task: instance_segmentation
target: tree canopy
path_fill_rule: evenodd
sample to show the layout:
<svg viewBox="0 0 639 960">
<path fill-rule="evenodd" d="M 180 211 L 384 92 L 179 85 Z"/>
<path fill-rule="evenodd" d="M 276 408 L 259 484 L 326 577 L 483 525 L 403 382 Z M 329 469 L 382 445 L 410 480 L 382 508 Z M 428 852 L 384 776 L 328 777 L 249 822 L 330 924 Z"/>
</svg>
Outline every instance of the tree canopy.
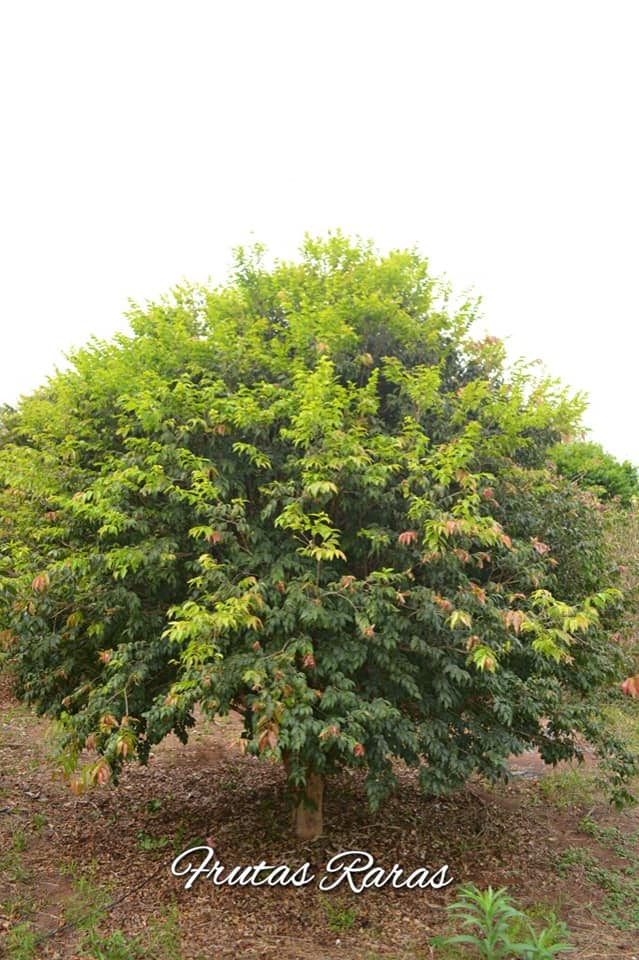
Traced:
<svg viewBox="0 0 639 960">
<path fill-rule="evenodd" d="M 577 425 L 584 402 L 521 362 L 507 371 L 502 343 L 471 338 L 476 303 L 456 300 L 415 250 L 378 254 L 372 245 L 338 235 L 306 240 L 298 261 L 266 265 L 261 248 L 237 251 L 233 275 L 224 287 L 182 286 L 161 302 L 130 309 L 131 334 L 77 349 L 70 366 L 1 418 L 0 459 L 3 516 L 0 537 L 0 636 L 19 695 L 62 722 L 67 770 L 75 787 L 108 781 L 128 758 L 147 760 L 151 746 L 173 731 L 185 741 L 197 710 L 208 717 L 237 711 L 243 720 L 245 751 L 284 763 L 290 785 L 298 794 L 298 833 L 313 837 L 320 829 L 322 778 L 345 766 L 365 769 L 372 807 L 396 785 L 395 759 L 417 768 L 424 790 L 432 796 L 460 787 L 475 770 L 492 779 L 504 775 L 507 756 L 536 745 L 547 763 L 578 755 L 582 735 L 611 753 L 586 694 L 615 675 L 618 659 L 609 624 L 620 604 L 603 552 L 599 516 L 588 498 L 546 467 L 547 450 Z M 622 753 L 616 751 L 617 774 L 622 781 Z"/>
</svg>

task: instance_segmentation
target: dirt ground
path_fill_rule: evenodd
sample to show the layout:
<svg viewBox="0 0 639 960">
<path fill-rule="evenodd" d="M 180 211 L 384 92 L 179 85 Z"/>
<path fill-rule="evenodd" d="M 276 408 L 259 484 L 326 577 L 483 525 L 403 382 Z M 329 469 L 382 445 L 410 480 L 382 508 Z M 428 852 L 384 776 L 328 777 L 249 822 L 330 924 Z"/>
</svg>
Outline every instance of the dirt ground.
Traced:
<svg viewBox="0 0 639 960">
<path fill-rule="evenodd" d="M 639 957 L 638 811 L 612 812 L 593 785 L 593 771 L 568 769 L 548 774 L 533 753 L 513 761 L 513 779 L 496 789 L 475 781 L 463 792 L 445 799 L 425 799 L 410 771 L 400 771 L 401 789 L 376 816 L 367 811 L 361 777 L 344 773 L 327 791 L 326 836 L 304 845 L 291 836 L 281 769 L 239 754 L 232 722 L 197 728 L 187 748 L 171 738 L 155 751 L 147 767 L 128 767 L 116 788 L 110 785 L 76 798 L 54 773 L 45 723 L 17 704 L 5 688 L 0 693 L 0 953 L 16 960 L 36 958 L 128 960 L 137 956 L 231 960 L 421 960 L 464 955 L 439 953 L 429 944 L 433 935 L 446 931 L 447 907 L 460 883 L 507 888 L 541 925 L 553 911 L 568 924 L 579 960 Z M 178 853 L 209 838 L 224 865 L 287 864 L 296 867 L 308 861 L 319 878 L 329 858 L 344 850 L 365 850 L 386 870 L 398 862 L 406 871 L 448 864 L 454 882 L 445 889 L 382 890 L 321 892 L 315 882 L 302 888 L 214 886 L 202 878 L 189 891 L 169 868 Z M 111 953 L 98 953 L 97 942 L 111 943 Z M 140 954 L 125 945 L 133 942 L 144 944 Z"/>
</svg>

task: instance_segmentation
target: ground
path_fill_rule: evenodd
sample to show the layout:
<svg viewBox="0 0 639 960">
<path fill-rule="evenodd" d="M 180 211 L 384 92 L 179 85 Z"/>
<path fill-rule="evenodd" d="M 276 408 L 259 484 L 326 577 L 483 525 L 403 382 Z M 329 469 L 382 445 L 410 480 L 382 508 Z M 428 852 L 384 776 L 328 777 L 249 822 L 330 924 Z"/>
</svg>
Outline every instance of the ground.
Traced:
<svg viewBox="0 0 639 960">
<path fill-rule="evenodd" d="M 11 960 L 132 960 L 139 957 L 227 960 L 415 960 L 471 956 L 431 947 L 432 936 L 447 931 L 447 907 L 460 883 L 472 881 L 479 887 L 506 887 L 542 926 L 553 911 L 569 925 L 577 959 L 639 958 L 639 875 L 638 858 L 639 811 L 613 812 L 598 791 L 594 764 L 547 773 L 533 753 L 513 761 L 511 782 L 492 788 L 478 780 L 448 799 L 424 799 L 410 771 L 400 771 L 401 791 L 375 816 L 367 810 L 360 776 L 345 773 L 327 790 L 326 835 L 313 843 L 299 844 L 290 833 L 282 770 L 273 765 L 240 755 L 233 720 L 199 727 L 186 747 L 170 738 L 154 752 L 147 768 L 129 766 L 116 787 L 110 785 L 75 798 L 62 780 L 54 778 L 47 724 L 16 703 L 5 686 L 0 697 L 0 947 Z M 301 889 L 214 887 L 203 878 L 189 891 L 169 870 L 177 852 L 212 839 L 219 857 L 227 865 L 311 863 L 319 875 L 332 855 L 344 850 L 365 849 L 387 870 L 396 862 L 407 869 L 448 864 L 455 882 L 445 889 L 319 892 L 315 883 Z M 626 703 L 613 709 L 636 711 L 623 716 L 639 727 L 639 707 Z"/>
</svg>

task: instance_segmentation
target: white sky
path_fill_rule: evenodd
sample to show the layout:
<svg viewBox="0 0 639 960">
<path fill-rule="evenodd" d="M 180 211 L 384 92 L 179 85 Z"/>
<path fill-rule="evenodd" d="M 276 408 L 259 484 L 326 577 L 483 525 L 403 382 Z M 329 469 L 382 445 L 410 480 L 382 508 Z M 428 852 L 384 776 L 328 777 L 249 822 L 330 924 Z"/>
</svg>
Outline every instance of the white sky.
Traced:
<svg viewBox="0 0 639 960">
<path fill-rule="evenodd" d="M 293 255 L 306 230 L 316 235 L 336 227 L 371 238 L 383 249 L 417 243 L 436 273 L 445 272 L 458 288 L 472 286 L 483 298 L 482 331 L 510 338 L 511 354 L 543 358 L 551 374 L 590 394 L 592 435 L 617 456 L 639 462 L 639 435 L 636 431 L 638 312 L 635 275 L 639 218 L 637 3 L 570 0 L 452 0 L 401 2 L 272 0 L 87 2 L 15 0 L 0 7 L 0 310 L 0 401 L 11 402 L 43 381 L 68 346 L 124 328 L 127 299 L 150 300 L 185 278 L 225 280 L 232 246 L 258 239 L 279 256 Z"/>
</svg>

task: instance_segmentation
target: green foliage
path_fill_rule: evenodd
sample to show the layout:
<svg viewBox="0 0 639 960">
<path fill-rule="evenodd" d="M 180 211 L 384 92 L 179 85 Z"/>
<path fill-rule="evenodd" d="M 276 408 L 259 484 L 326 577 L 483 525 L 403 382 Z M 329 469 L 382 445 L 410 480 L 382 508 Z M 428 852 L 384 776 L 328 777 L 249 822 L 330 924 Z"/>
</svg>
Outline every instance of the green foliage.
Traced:
<svg viewBox="0 0 639 960">
<path fill-rule="evenodd" d="M 507 960 L 515 956 L 525 960 L 551 960 L 559 954 L 573 949 L 566 940 L 567 934 L 566 926 L 552 915 L 548 918 L 549 924 L 540 931 L 536 931 L 525 913 L 516 908 L 504 888 L 495 891 L 491 887 L 481 892 L 473 884 L 460 887 L 457 899 L 447 908 L 453 923 L 465 931 L 448 937 L 434 938 L 433 946 L 444 947 L 464 945 L 464 956 L 482 957 L 486 960 Z"/>
<path fill-rule="evenodd" d="M 342 907 L 332 904 L 329 900 L 325 900 L 322 904 L 327 920 L 329 929 L 335 933 L 341 933 L 345 932 L 351 928 L 357 918 L 357 912 L 354 908 L 348 907 Z"/>
<path fill-rule="evenodd" d="M 129 938 L 120 930 L 116 930 L 107 935 L 100 932 L 92 928 L 85 936 L 82 947 L 88 952 L 92 960 L 144 960 L 148 955 L 138 938 Z"/>
<path fill-rule="evenodd" d="M 562 852 L 557 861 L 558 871 L 564 875 L 570 870 L 580 871 L 584 879 L 599 889 L 603 900 L 595 909 L 596 914 L 612 926 L 622 930 L 636 930 L 639 925 L 639 870 L 637 866 L 637 845 L 639 834 L 637 829 L 624 831 L 617 827 L 603 827 L 587 815 L 580 823 L 580 831 L 590 837 L 602 847 L 603 857 L 599 851 L 577 847 L 569 847 Z M 610 864 L 610 851 L 614 852 L 617 864 Z"/>
<path fill-rule="evenodd" d="M 174 902 L 162 909 L 158 917 L 150 919 L 144 934 L 145 956 L 156 958 L 156 960 L 179 960 L 183 957 L 182 948 L 182 940 L 179 923 L 179 909 Z M 199 957 L 195 960 L 204 960 Z"/>
<path fill-rule="evenodd" d="M 48 821 L 47 816 L 43 814 L 36 813 L 32 815 L 31 821 L 33 828 L 36 833 L 40 833 L 46 825 Z"/>
<path fill-rule="evenodd" d="M 22 830 L 17 830 L 13 832 L 12 841 L 12 846 L 14 851 L 19 852 L 23 851 L 25 849 L 27 841 L 26 836 Z"/>
<path fill-rule="evenodd" d="M 549 452 L 550 457 L 554 460 L 560 473 L 569 479 L 577 482 L 585 488 L 592 489 L 604 500 L 619 498 L 623 506 L 629 506 L 633 497 L 639 496 L 639 475 L 636 467 L 629 461 L 620 462 L 612 455 L 606 452 L 601 445 L 593 442 L 573 442 L 555 445 Z"/>
<path fill-rule="evenodd" d="M 596 779 L 592 772 L 575 769 L 551 771 L 539 781 L 539 791 L 546 801 L 553 804 L 562 810 L 572 806 L 584 806 L 594 801 L 596 794 Z"/>
<path fill-rule="evenodd" d="M 111 903 L 113 892 L 110 886 L 95 881 L 96 869 L 94 864 L 89 864 L 84 867 L 84 873 L 75 876 L 73 880 L 73 893 L 66 903 L 64 911 L 65 922 L 81 929 L 91 928 L 105 918 Z"/>
<path fill-rule="evenodd" d="M 577 425 L 584 402 L 521 364 L 506 376 L 502 344 L 469 337 L 476 305 L 457 302 L 414 250 L 379 256 L 370 245 L 339 236 L 306 241 L 299 262 L 264 267 L 260 249 L 238 252 L 232 281 L 222 289 L 183 287 L 161 303 L 130 310 L 131 335 L 90 344 L 72 355 L 72 366 L 2 417 L 0 428 L 0 643 L 21 697 L 59 719 L 67 772 L 75 790 L 111 779 L 128 758 L 145 762 L 152 746 L 172 731 L 186 742 L 197 706 L 205 717 L 240 712 L 247 752 L 286 763 L 291 786 L 346 766 L 367 769 L 369 798 L 374 808 L 395 785 L 393 758 L 418 768 L 424 791 L 437 795 L 460 787 L 475 770 L 493 780 L 505 774 L 507 756 L 535 745 L 549 763 L 579 755 L 581 736 L 599 745 L 614 766 L 614 787 L 621 793 L 633 759 L 603 735 L 588 695 L 617 674 L 620 651 L 609 635 L 622 604 L 609 568 L 593 500 L 544 467 L 548 447 Z M 78 766 L 85 747 L 94 758 Z"/>
<path fill-rule="evenodd" d="M 24 883 L 29 882 L 31 878 L 31 874 L 28 868 L 24 864 L 20 853 L 23 848 L 13 846 L 0 854 L 0 872 L 9 883 Z"/>
<path fill-rule="evenodd" d="M 163 836 L 157 838 L 150 835 L 144 831 L 139 831 L 137 836 L 138 848 L 144 852 L 153 852 L 164 849 L 170 842 L 170 838 Z"/>
<path fill-rule="evenodd" d="M 23 922 L 12 926 L 6 936 L 5 947 L 8 960 L 34 960 L 37 952 L 37 940 L 35 932 L 29 923 Z"/>
<path fill-rule="evenodd" d="M 626 609 L 621 638 L 630 655 L 635 653 L 637 645 L 639 606 L 639 509 L 625 509 L 618 504 L 608 502 L 601 514 L 605 524 L 606 541 L 611 555 L 617 563 L 621 588 L 624 592 Z"/>
</svg>

